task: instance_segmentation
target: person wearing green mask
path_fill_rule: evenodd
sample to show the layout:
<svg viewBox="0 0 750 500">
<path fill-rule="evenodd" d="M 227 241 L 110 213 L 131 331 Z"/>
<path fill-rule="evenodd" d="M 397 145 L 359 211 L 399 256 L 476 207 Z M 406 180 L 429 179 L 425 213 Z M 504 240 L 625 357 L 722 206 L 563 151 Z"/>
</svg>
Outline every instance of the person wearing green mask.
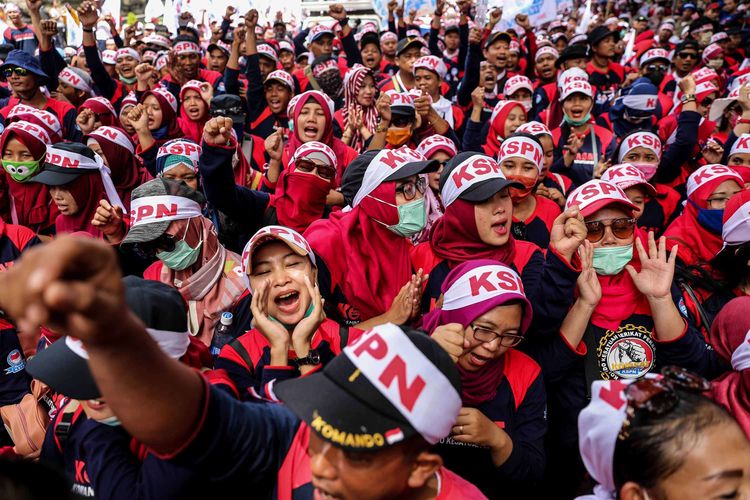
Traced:
<svg viewBox="0 0 750 500">
<path fill-rule="evenodd" d="M 605 152 L 614 148 L 617 139 L 610 130 L 595 124 L 591 114 L 594 104 L 594 90 L 590 83 L 583 80 L 570 78 L 563 82 L 560 96 L 563 113 L 563 123 L 551 132 L 556 146 L 554 154 L 555 159 L 550 171 L 568 176 L 576 185 L 580 185 L 593 178 L 596 165 L 605 157 Z"/>
<path fill-rule="evenodd" d="M 210 347 L 215 325 L 223 312 L 227 310 L 240 298 L 246 287 L 240 275 L 240 259 L 238 255 L 228 250 L 220 243 L 213 223 L 202 215 L 202 205 L 206 203 L 203 195 L 193 190 L 183 183 L 162 178 L 158 178 L 145 183 L 133 190 L 130 209 L 130 229 L 121 244 L 126 251 L 131 248 L 142 255 L 155 256 L 158 260 L 144 271 L 143 277 L 165 283 L 176 288 L 188 305 L 188 331 Z"/>
<path fill-rule="evenodd" d="M 388 322 L 406 324 L 416 320 L 420 312 L 421 287 L 426 278 L 420 269 L 412 264 L 410 253 L 413 249 L 410 237 L 423 229 L 426 224 L 426 209 L 424 197 L 426 182 L 419 174 L 434 172 L 440 167 L 436 160 L 429 161 L 416 151 L 403 147 L 367 152 L 359 156 L 346 168 L 342 181 L 341 192 L 351 209 L 330 213 L 329 218 L 313 222 L 304 234 L 316 255 L 321 293 L 325 299 L 328 315 L 349 326 L 357 325 L 363 329 Z"/>
<path fill-rule="evenodd" d="M 0 150 L 2 154 L 2 166 L 8 187 L 9 201 L 7 205 L 8 213 L 1 214 L 4 220 L 29 228 L 37 234 L 47 234 L 54 233 L 55 221 L 58 214 L 56 206 L 50 203 L 49 188 L 45 185 L 27 181 L 38 172 L 45 155 L 47 145 L 51 144 L 49 135 L 41 126 L 25 121 L 18 121 L 7 126 L 0 138 Z"/>
<path fill-rule="evenodd" d="M 249 240 L 242 253 L 242 272 L 252 296 L 250 304 L 254 328 L 241 335 L 223 347 L 215 363 L 215 369 L 225 369 L 234 386 L 229 388 L 244 400 L 256 395 L 268 398 L 268 385 L 302 375 L 334 358 L 361 330 L 343 328 L 325 315 L 321 293 L 318 283 L 316 259 L 308 243 L 301 234 L 287 227 L 272 225 L 261 229 Z"/>
</svg>

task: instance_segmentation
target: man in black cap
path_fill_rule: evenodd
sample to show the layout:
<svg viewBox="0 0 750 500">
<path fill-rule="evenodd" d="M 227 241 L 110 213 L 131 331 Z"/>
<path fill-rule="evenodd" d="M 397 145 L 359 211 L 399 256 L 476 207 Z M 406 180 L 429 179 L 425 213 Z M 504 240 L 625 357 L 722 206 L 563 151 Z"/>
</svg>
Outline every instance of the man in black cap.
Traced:
<svg viewBox="0 0 750 500">
<path fill-rule="evenodd" d="M 678 83 L 685 77 L 693 71 L 700 59 L 700 50 L 698 42 L 689 38 L 678 44 L 675 48 L 673 57 L 671 63 L 673 70 L 671 74 L 672 80 L 665 85 L 663 92 L 668 94 L 676 92 Z"/>
<path fill-rule="evenodd" d="M 412 36 L 399 40 L 396 50 L 396 63 L 400 70 L 391 78 L 384 81 L 379 87 L 382 93 L 392 90 L 400 93 L 407 92 L 415 87 L 414 77 L 412 68 L 413 64 L 420 56 L 424 43 L 421 38 Z"/>
<path fill-rule="evenodd" d="M 476 488 L 443 468 L 441 458 L 429 448 L 452 432 L 461 404 L 459 375 L 451 357 L 427 336 L 388 324 L 373 328 L 320 371 L 279 385 L 272 391 L 287 406 L 242 403 L 209 386 L 200 374 L 169 358 L 156 345 L 130 311 L 125 300 L 115 252 L 101 242 L 63 237 L 39 250 L 32 250 L 16 268 L 0 276 L 0 305 L 25 329 L 44 322 L 59 331 L 75 334 L 87 351 L 91 371 L 104 399 L 130 434 L 156 453 L 178 464 L 187 464 L 217 478 L 247 477 L 249 484 L 273 485 L 278 496 L 301 498 L 367 498 L 474 499 L 483 498 Z"/>
<path fill-rule="evenodd" d="M 619 32 L 609 30 L 606 26 L 599 26 L 588 34 L 588 43 L 591 48 L 591 59 L 586 68 L 590 76 L 589 81 L 597 91 L 597 104 L 603 104 L 609 101 L 624 80 L 625 70 L 623 66 L 614 62 L 616 44 L 619 38 Z"/>
</svg>

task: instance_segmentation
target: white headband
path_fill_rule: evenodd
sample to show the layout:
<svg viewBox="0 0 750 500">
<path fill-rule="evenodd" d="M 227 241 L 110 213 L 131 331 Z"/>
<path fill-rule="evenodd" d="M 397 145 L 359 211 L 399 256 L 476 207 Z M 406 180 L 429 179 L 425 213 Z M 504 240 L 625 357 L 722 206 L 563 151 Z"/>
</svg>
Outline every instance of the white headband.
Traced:
<svg viewBox="0 0 750 500">
<path fill-rule="evenodd" d="M 114 143 L 128 150 L 131 154 L 135 154 L 135 148 L 132 141 L 130 139 L 124 132 L 117 128 L 106 126 L 101 126 L 89 134 L 89 142 L 98 138 Z"/>
<path fill-rule="evenodd" d="M 58 148 L 53 145 L 48 146 L 45 158 L 45 162 L 65 168 L 74 169 L 98 170 L 100 174 L 107 198 L 112 205 L 124 207 L 122 202 L 110 176 L 111 171 L 104 162 L 100 155 L 94 152 L 94 160 L 88 157 L 80 154 Z"/>
<path fill-rule="evenodd" d="M 731 362 L 732 368 L 736 371 L 741 371 L 750 368 L 750 331 L 748 331 L 743 342 L 735 350 L 731 358 Z"/>
<path fill-rule="evenodd" d="M 466 159 L 450 172 L 448 177 L 441 191 L 441 198 L 446 208 L 455 201 L 464 192 L 473 185 L 485 181 L 497 179 L 505 179 L 501 169 L 497 162 L 487 156 L 479 154 L 475 154 Z"/>
<path fill-rule="evenodd" d="M 744 186 L 744 182 L 739 174 L 729 167 L 718 164 L 712 164 L 701 167 L 690 175 L 687 182 L 686 191 L 687 196 L 689 197 L 699 188 L 707 182 L 720 177 L 730 177 L 737 181 L 740 186 Z"/>
<path fill-rule="evenodd" d="M 159 195 L 132 199 L 130 212 L 131 220 L 131 227 L 158 222 L 188 219 L 202 215 L 201 207 L 198 203 L 188 198 L 180 196 Z"/>
<path fill-rule="evenodd" d="M 529 161 L 535 164 L 540 174 L 543 167 L 543 160 L 544 154 L 541 146 L 534 140 L 528 137 L 518 136 L 512 136 L 501 143 L 498 154 L 498 162 L 502 162 L 505 159 L 511 157 L 519 157 Z"/>
<path fill-rule="evenodd" d="M 64 68 L 58 75 L 58 79 L 67 85 L 79 90 L 83 91 L 89 94 L 93 94 L 93 89 L 81 76 L 77 74 L 73 71 L 68 68 Z"/>
<path fill-rule="evenodd" d="M 384 182 L 386 178 L 392 175 L 405 165 L 412 162 L 425 161 L 425 159 L 422 155 L 407 147 L 402 147 L 395 150 L 383 149 L 373 158 L 367 167 L 362 180 L 360 187 L 355 196 L 352 203 L 352 207 L 356 207 L 362 200 Z"/>
<path fill-rule="evenodd" d="M 518 274 L 509 267 L 497 264 L 478 267 L 470 270 L 457 279 L 446 291 L 441 309 L 446 310 L 456 310 L 489 300 L 500 295 L 515 294 L 525 297 L 523 284 Z"/>
<path fill-rule="evenodd" d="M 658 136 L 650 132 L 640 132 L 628 135 L 621 144 L 618 157 L 618 163 L 622 163 L 625 156 L 631 151 L 637 147 L 642 147 L 654 152 L 657 158 L 661 159 L 662 147 L 661 141 Z"/>
<path fill-rule="evenodd" d="M 750 134 L 745 133 L 741 135 L 734 143 L 731 148 L 729 153 L 729 157 L 730 157 L 736 154 L 746 154 L 750 153 Z"/>
</svg>

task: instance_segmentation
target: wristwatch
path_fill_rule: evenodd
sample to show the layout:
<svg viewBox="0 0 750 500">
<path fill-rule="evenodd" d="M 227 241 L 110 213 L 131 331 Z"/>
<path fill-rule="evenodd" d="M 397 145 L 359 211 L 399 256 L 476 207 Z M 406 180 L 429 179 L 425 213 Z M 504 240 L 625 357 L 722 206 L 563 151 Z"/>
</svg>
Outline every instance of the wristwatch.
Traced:
<svg viewBox="0 0 750 500">
<path fill-rule="evenodd" d="M 310 349 L 306 357 L 298 358 L 296 359 L 296 363 L 297 367 L 304 366 L 315 366 L 320 364 L 321 360 L 319 352 L 315 349 Z"/>
<path fill-rule="evenodd" d="M 377 133 L 379 133 L 386 132 L 389 126 L 389 124 L 383 121 L 380 121 L 377 125 L 375 131 Z"/>
<path fill-rule="evenodd" d="M 682 96 L 681 101 L 683 105 L 688 103 L 689 102 L 695 102 L 696 98 L 695 94 L 686 94 Z"/>
</svg>

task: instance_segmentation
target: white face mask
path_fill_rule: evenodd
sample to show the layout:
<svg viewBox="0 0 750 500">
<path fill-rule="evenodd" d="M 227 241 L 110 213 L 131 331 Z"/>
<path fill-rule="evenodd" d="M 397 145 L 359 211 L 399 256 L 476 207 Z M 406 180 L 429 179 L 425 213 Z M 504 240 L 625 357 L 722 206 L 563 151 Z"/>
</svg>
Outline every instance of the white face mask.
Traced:
<svg viewBox="0 0 750 500">
<path fill-rule="evenodd" d="M 724 62 L 723 59 L 712 59 L 708 61 L 707 65 L 711 68 L 716 70 L 722 67 Z"/>
<path fill-rule="evenodd" d="M 520 101 L 524 109 L 528 112 L 531 110 L 532 106 L 532 101 L 530 100 L 522 100 L 524 101 Z"/>
</svg>

